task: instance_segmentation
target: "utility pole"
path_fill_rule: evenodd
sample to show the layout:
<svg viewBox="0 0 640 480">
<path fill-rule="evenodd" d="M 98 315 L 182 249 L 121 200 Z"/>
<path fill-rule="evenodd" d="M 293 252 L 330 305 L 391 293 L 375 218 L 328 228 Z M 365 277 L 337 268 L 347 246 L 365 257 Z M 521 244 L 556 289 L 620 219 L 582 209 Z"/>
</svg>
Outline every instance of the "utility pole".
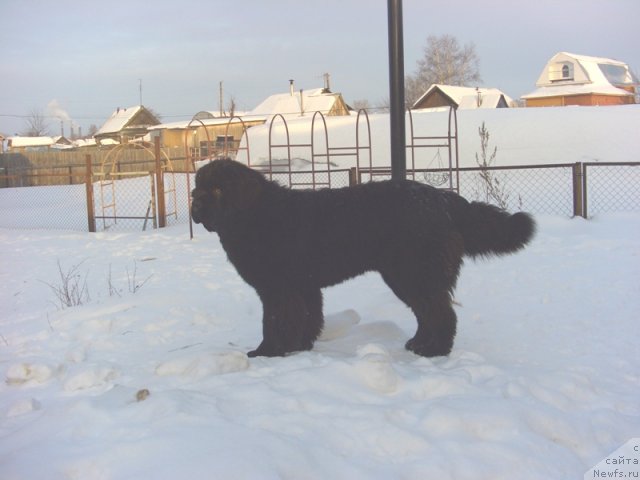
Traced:
<svg viewBox="0 0 640 480">
<path fill-rule="evenodd" d="M 406 151 L 405 118 L 404 69 L 403 32 L 402 0 L 388 0 L 388 27 L 389 61 L 390 115 L 390 134 L 392 179 L 406 179 Z"/>
<path fill-rule="evenodd" d="M 224 117 L 223 95 L 223 81 L 219 81 L 219 113 L 220 117 Z"/>
<path fill-rule="evenodd" d="M 142 100 L 142 81 L 143 80 L 139 79 L 139 103 L 141 106 L 143 105 Z"/>
</svg>

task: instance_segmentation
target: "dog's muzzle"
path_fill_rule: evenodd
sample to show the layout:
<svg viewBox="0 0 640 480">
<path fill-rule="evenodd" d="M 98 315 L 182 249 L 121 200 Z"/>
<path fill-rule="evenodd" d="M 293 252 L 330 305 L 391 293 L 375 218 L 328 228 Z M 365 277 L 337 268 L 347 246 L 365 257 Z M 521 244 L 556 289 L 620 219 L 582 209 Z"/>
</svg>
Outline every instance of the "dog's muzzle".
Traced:
<svg viewBox="0 0 640 480">
<path fill-rule="evenodd" d="M 201 212 L 201 206 L 199 202 L 200 201 L 194 200 L 192 201 L 191 210 L 191 216 L 193 220 L 196 224 L 198 224 L 202 223 Z"/>
</svg>

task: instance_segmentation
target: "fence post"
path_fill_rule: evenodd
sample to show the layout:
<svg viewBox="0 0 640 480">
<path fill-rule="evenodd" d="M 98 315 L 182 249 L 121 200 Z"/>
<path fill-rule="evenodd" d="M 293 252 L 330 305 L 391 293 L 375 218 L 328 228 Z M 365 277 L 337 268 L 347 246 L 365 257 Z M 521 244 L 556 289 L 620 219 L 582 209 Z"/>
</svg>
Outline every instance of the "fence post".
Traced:
<svg viewBox="0 0 640 480">
<path fill-rule="evenodd" d="M 579 216 L 586 218 L 586 213 L 584 209 L 583 175 L 583 167 L 582 163 L 578 162 L 573 165 L 572 171 L 573 169 L 573 213 L 574 217 Z"/>
<path fill-rule="evenodd" d="M 356 167 L 351 167 L 349 170 L 349 186 L 353 186 L 357 185 L 358 181 L 358 178 L 357 171 Z"/>
<path fill-rule="evenodd" d="M 160 229 L 166 227 L 166 210 L 165 201 L 164 180 L 161 162 L 160 143 L 160 139 L 158 135 L 154 140 L 155 165 L 156 185 L 157 185 L 156 192 L 158 212 L 158 225 Z"/>
<path fill-rule="evenodd" d="M 96 232 L 95 212 L 94 207 L 93 182 L 92 184 L 92 166 L 91 155 L 87 154 L 85 157 L 86 164 L 85 177 L 87 212 L 88 226 L 89 232 Z"/>
<path fill-rule="evenodd" d="M 588 164 L 584 164 L 583 167 L 582 185 L 583 201 L 583 216 L 585 219 L 588 218 L 588 197 L 587 178 Z"/>
</svg>

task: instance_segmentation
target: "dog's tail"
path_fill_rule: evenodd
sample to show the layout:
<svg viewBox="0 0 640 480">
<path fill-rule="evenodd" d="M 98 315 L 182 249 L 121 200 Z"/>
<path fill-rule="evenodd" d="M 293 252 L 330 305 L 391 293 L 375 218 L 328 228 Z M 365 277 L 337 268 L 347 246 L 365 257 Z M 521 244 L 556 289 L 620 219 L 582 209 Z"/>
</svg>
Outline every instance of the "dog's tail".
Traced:
<svg viewBox="0 0 640 480">
<path fill-rule="evenodd" d="M 531 240 L 535 233 L 535 221 L 528 213 L 522 212 L 511 214 L 495 206 L 481 202 L 468 202 L 460 197 L 461 202 L 457 202 L 451 213 L 454 221 L 462 235 L 464 240 L 464 250 L 465 254 L 473 257 L 478 256 L 499 255 L 513 253 L 523 248 Z"/>
</svg>

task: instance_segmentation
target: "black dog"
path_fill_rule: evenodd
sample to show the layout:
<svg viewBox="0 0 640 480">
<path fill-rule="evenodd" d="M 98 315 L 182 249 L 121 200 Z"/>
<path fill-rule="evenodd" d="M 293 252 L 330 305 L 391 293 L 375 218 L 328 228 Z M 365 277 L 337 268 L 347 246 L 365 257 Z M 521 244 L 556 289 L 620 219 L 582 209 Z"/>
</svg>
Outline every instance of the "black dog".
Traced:
<svg viewBox="0 0 640 480">
<path fill-rule="evenodd" d="M 494 206 L 477 202 L 468 202 L 457 194 L 407 180 L 374 182 L 347 188 L 315 191 L 289 189 L 267 180 L 259 173 L 235 161 L 224 159 L 213 161 L 198 170 L 192 197 L 192 218 L 211 232 L 217 232 L 229 259 L 243 279 L 256 290 L 263 304 L 263 342 L 248 356 L 280 356 L 292 352 L 311 349 L 323 326 L 322 289 L 369 271 L 378 271 L 396 296 L 411 308 L 418 321 L 417 334 L 405 344 L 407 349 L 426 357 L 446 355 L 451 351 L 456 330 L 456 316 L 450 302 L 464 255 L 470 256 L 512 253 L 524 247 L 534 234 L 535 224 L 529 215 L 521 212 L 512 215 Z"/>
</svg>

